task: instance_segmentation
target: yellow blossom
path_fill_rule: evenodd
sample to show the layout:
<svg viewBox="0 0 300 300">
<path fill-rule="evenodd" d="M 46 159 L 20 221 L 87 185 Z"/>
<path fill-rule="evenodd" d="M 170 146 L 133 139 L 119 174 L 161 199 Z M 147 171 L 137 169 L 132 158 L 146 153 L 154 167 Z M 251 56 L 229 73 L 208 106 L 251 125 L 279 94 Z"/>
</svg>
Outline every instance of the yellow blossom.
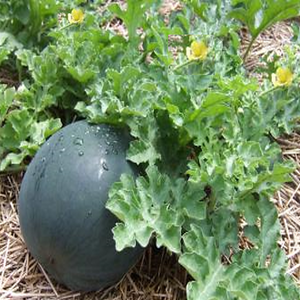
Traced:
<svg viewBox="0 0 300 300">
<path fill-rule="evenodd" d="M 191 43 L 191 47 L 187 47 L 186 50 L 186 54 L 189 60 L 204 60 L 207 56 L 208 51 L 208 47 L 206 45 L 203 41 L 197 42 L 198 41 L 194 41 Z"/>
<path fill-rule="evenodd" d="M 291 85 L 293 78 L 293 74 L 290 70 L 289 68 L 285 68 L 279 67 L 276 71 L 276 73 L 273 73 L 272 76 L 272 82 L 275 87 L 281 86 L 285 86 L 287 87 Z"/>
<path fill-rule="evenodd" d="M 73 9 L 69 15 L 68 13 L 68 21 L 72 24 L 80 24 L 82 23 L 84 18 L 84 14 L 82 10 L 80 9 Z"/>
</svg>

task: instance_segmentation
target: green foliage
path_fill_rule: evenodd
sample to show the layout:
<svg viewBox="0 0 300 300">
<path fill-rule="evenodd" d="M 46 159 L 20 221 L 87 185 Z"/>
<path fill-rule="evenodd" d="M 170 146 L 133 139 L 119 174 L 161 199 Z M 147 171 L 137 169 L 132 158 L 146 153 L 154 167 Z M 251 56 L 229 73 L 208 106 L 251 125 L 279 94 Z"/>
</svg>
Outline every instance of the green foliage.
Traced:
<svg viewBox="0 0 300 300">
<path fill-rule="evenodd" d="M 24 39 L 16 32 L 24 32 L 20 24 L 17 31 L 4 21 L 18 17 L 16 1 L 7 1 L 0 9 L 8 11 L 0 21 L 3 31 L 0 36 L 0 61 L 12 67 L 17 59 L 20 82 L 17 88 L 0 85 L 0 170 L 7 172 L 26 165 L 27 161 L 47 138 L 62 126 L 78 118 L 85 118 L 94 123 L 109 123 L 129 127 L 132 138 L 127 154 L 129 160 L 139 165 L 141 176 L 135 179 L 125 174 L 110 190 L 107 206 L 120 220 L 114 229 L 117 250 L 140 244 L 145 247 L 153 237 L 158 247 L 163 246 L 178 255 L 179 261 L 195 279 L 187 285 L 187 299 L 299 299 L 299 292 L 284 273 L 286 259 L 276 245 L 280 230 L 276 209 L 269 199 L 287 180 L 294 167 L 290 162 L 282 160 L 280 149 L 274 139 L 297 128 L 300 113 L 299 90 L 299 46 L 297 42 L 288 48 L 281 60 L 277 57 L 262 70 L 267 75 L 261 85 L 247 74 L 240 56 L 239 25 L 236 19 L 246 23 L 254 40 L 262 30 L 275 22 L 296 15 L 297 2 L 291 1 L 244 1 L 184 1 L 182 10 L 172 12 L 167 23 L 158 11 L 160 1 L 127 1 L 127 9 L 122 9 L 116 4 L 111 4 L 108 15 L 98 16 L 94 9 L 101 1 L 91 4 L 84 1 L 75 1 L 85 12 L 84 23 L 69 25 L 66 16 L 57 24 L 57 8 L 67 13 L 71 11 L 71 1 L 57 2 L 50 14 L 40 12 L 35 24 L 28 16 L 26 24 L 36 33 Z M 185 52 L 193 40 L 203 40 L 209 48 L 208 57 L 203 61 L 188 61 Z M 271 77 L 277 67 L 286 66 L 295 74 L 291 86 L 273 88 Z M 99 27 L 108 18 L 112 18 L 114 14 L 124 22 L 130 39 Z M 239 248 L 239 234 L 246 236 L 254 246 L 250 251 Z M 223 264 L 221 257 L 232 253 L 231 264 Z M 33 6 L 27 6 L 23 16 L 32 14 Z M 247 224 L 241 229 L 239 225 L 242 217 Z M 175 57 L 172 52 L 175 47 L 177 51 Z M 39 44 L 37 36 L 43 37 Z M 33 5 L 44 5 L 38 1 Z"/>
<path fill-rule="evenodd" d="M 253 1 L 247 0 L 233 0 L 232 4 L 237 6 L 230 12 L 230 16 L 235 18 L 241 21 L 246 24 L 251 34 L 254 39 L 263 31 L 267 28 L 276 23 L 283 20 L 288 19 L 295 17 L 299 15 L 300 8 L 300 4 L 298 0 L 280 0 L 275 2 L 271 0 L 257 0 Z"/>
<path fill-rule="evenodd" d="M 128 0 L 127 3 L 127 7 L 125 10 L 121 9 L 119 4 L 114 3 L 110 5 L 109 9 L 113 13 L 124 22 L 128 31 L 129 39 L 131 40 L 135 39 L 137 33 L 136 31 L 139 26 L 141 26 L 142 20 L 143 22 L 144 15 L 146 11 L 152 3 L 155 3 L 155 0 Z"/>
<path fill-rule="evenodd" d="M 135 185 L 131 177 L 125 176 L 121 177 L 121 182 L 114 185 L 110 192 L 110 200 L 107 206 L 119 219 L 126 223 L 124 224 L 120 223 L 115 227 L 114 232 L 117 243 L 117 249 L 121 250 L 125 247 L 135 245 L 135 240 L 145 247 L 148 243 L 153 233 L 155 233 L 158 247 L 165 246 L 173 252 L 177 253 L 181 253 L 181 233 L 186 221 L 190 219 L 201 220 L 206 218 L 206 203 L 201 201 L 205 194 L 200 185 L 198 186 L 192 183 L 187 183 L 184 179 L 173 180 L 169 177 L 160 173 L 156 167 L 150 167 L 146 169 L 147 179 L 143 177 L 138 178 Z"/>
<path fill-rule="evenodd" d="M 58 130 L 62 125 L 59 118 L 45 118 L 45 116 L 40 116 L 37 112 L 33 114 L 30 108 L 22 105 L 23 104 L 15 102 L 16 92 L 14 88 L 6 88 L 2 84 L 0 91 L 0 126 L 0 157 L 1 155 L 0 172 L 6 169 L 11 165 L 23 168 L 22 161 L 28 156 L 33 156 L 38 149 L 46 140 L 50 136 Z"/>
<path fill-rule="evenodd" d="M 233 256 L 231 264 L 226 266 L 220 262 L 220 254 L 213 237 L 204 234 L 200 227 L 196 226 L 192 226 L 191 230 L 184 234 L 183 238 L 184 242 L 184 253 L 180 256 L 179 261 L 188 271 L 195 280 L 187 284 L 187 299 L 207 300 L 222 299 L 234 299 L 253 300 L 286 299 L 287 294 L 290 299 L 298 299 L 300 294 L 296 287 L 293 284 L 290 278 L 284 277 L 281 273 L 285 267 L 285 258 L 283 253 L 279 250 L 275 250 L 270 257 L 271 261 L 269 267 L 261 266 L 257 259 L 260 255 L 259 250 L 252 249 L 239 252 Z"/>
<path fill-rule="evenodd" d="M 18 49 L 22 48 L 22 44 L 19 43 L 13 35 L 7 32 L 0 32 L 0 64 L 1 66 L 2 62 L 8 59 L 10 54 L 15 50 Z"/>
<path fill-rule="evenodd" d="M 247 27 L 249 31 L 252 36 L 252 40 L 249 45 L 251 46 L 260 33 L 277 22 L 292 18 L 298 16 L 300 12 L 300 4 L 298 0 L 233 0 L 232 1 L 234 8 L 229 14 L 229 16 L 238 20 L 244 23 Z"/>
<path fill-rule="evenodd" d="M 59 7 L 58 2 L 54 0 L 38 1 L 31 0 L 29 1 L 22 1 L 14 0 L 6 1 L 2 0 L 0 3 L 0 11 L 1 15 L 0 24 L 1 31 L 6 31 L 16 36 L 18 41 L 27 46 L 31 46 L 44 45 L 45 31 L 57 24 L 57 15 L 59 11 Z"/>
</svg>

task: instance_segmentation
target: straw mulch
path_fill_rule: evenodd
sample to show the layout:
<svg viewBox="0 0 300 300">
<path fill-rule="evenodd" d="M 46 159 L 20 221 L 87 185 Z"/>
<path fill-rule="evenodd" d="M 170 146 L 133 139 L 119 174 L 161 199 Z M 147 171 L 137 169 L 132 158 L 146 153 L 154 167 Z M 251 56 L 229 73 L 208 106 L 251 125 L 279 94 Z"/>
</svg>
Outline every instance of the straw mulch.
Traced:
<svg viewBox="0 0 300 300">
<path fill-rule="evenodd" d="M 299 133 L 294 133 L 289 136 L 285 136 L 277 140 L 282 149 L 283 158 L 294 161 L 297 167 L 295 171 L 292 175 L 292 182 L 284 185 L 281 190 L 277 192 L 272 200 L 276 205 L 278 212 L 281 225 L 281 239 L 279 242 L 280 247 L 284 249 L 288 258 L 288 269 L 287 273 L 291 275 L 300 286 L 300 175 L 300 137 Z M 261 34 L 252 47 L 251 52 L 245 63 L 246 68 L 251 75 L 257 78 L 260 83 L 264 79 L 263 75 L 255 70 L 259 67 L 264 67 L 267 61 L 272 61 L 273 56 L 283 56 L 287 46 L 291 45 L 291 40 L 293 36 L 293 32 L 290 21 L 285 21 L 276 24 Z M 244 53 L 250 41 L 250 36 L 246 30 L 242 30 L 240 34 L 242 42 L 242 52 Z"/>
<path fill-rule="evenodd" d="M 89 300 L 93 299 L 112 300 L 186 300 L 185 289 L 186 284 L 190 279 L 185 270 L 178 264 L 175 256 L 168 253 L 162 249 L 157 249 L 152 245 L 147 248 L 143 256 L 134 268 L 116 285 L 107 289 L 93 293 L 79 293 L 70 291 L 52 281 L 47 275 L 42 268 L 29 253 L 25 245 L 20 231 L 17 210 L 17 200 L 23 173 L 14 175 L 0 177 L 0 299 L 72 299 Z M 294 277 L 295 281 L 300 285 L 300 134 L 296 133 L 283 137 L 277 141 L 282 147 L 283 158 L 292 159 L 298 167 L 292 175 L 293 182 L 284 185 L 281 190 L 276 193 L 273 200 L 276 204 L 281 224 L 281 239 L 278 244 L 286 251 L 289 261 L 289 267 L 287 273 Z M 267 53 L 271 57 L 275 50 L 280 55 L 284 46 L 289 43 L 292 33 L 288 23 L 280 23 L 265 32 L 256 42 L 246 63 L 248 70 L 255 76 L 260 77 L 254 71 L 254 67 L 260 64 L 260 57 Z M 241 35 L 243 41 L 242 50 L 246 47 L 249 37 L 246 32 L 242 30 Z M 178 1 L 170 1 L 176 10 Z M 117 29 L 123 30 L 118 22 Z"/>
<path fill-rule="evenodd" d="M 294 133 L 287 137 L 278 139 L 282 149 L 283 157 L 290 160 L 294 161 L 297 167 L 292 176 L 292 182 L 284 185 L 274 196 L 274 200 L 276 204 L 281 224 L 281 239 L 278 244 L 285 250 L 288 258 L 288 269 L 287 273 L 293 276 L 296 282 L 300 285 L 300 133 Z"/>
<path fill-rule="evenodd" d="M 262 74 L 256 71 L 259 67 L 265 67 L 265 62 L 261 59 L 263 58 L 268 61 L 272 61 L 274 55 L 281 57 L 285 51 L 285 47 L 291 45 L 291 40 L 293 36 L 293 31 L 288 20 L 284 22 L 279 22 L 274 25 L 260 34 L 260 35 L 254 43 L 251 49 L 251 51 L 245 63 L 245 66 L 248 71 L 260 81 L 263 79 Z M 250 41 L 250 36 L 246 29 L 242 29 L 240 33 L 241 38 L 242 42 L 241 48 L 243 53 L 244 53 Z"/>
</svg>

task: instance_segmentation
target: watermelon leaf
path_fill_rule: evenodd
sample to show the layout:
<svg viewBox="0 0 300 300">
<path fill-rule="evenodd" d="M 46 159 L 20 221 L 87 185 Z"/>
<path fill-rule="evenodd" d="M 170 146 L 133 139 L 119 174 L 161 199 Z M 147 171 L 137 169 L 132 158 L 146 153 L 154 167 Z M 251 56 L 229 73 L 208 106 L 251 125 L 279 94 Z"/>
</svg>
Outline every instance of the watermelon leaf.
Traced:
<svg viewBox="0 0 300 300">
<path fill-rule="evenodd" d="M 245 60 L 249 52 L 252 45 L 261 32 L 278 22 L 298 16 L 300 13 L 300 2 L 296 0 L 235 0 L 231 2 L 235 5 L 235 6 L 229 14 L 230 17 L 239 20 L 246 25 L 252 37 L 252 39 L 247 50 L 246 51 L 244 56 L 244 60 Z"/>
</svg>

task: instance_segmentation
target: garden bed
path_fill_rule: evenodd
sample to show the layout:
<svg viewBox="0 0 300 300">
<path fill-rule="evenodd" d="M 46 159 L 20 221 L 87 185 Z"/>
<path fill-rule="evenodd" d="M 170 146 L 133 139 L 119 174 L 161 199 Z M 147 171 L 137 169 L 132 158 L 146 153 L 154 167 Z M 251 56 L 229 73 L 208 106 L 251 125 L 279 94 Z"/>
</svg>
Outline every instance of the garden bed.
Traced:
<svg viewBox="0 0 300 300">
<path fill-rule="evenodd" d="M 65 299 L 142 300 L 181 300 L 186 298 L 185 287 L 190 278 L 185 269 L 178 264 L 176 256 L 163 249 L 157 249 L 154 244 L 149 246 L 136 266 L 118 283 L 114 286 L 94 293 L 86 293 L 72 292 L 57 284 L 49 278 L 43 269 L 28 252 L 21 235 L 17 211 L 17 202 L 20 186 L 24 172 L 0 177 L 0 299 Z M 300 134 L 296 132 L 288 136 L 283 136 L 277 140 L 282 150 L 282 154 L 285 159 L 291 159 L 296 165 L 296 169 L 292 175 L 292 182 L 285 184 L 274 196 L 272 200 L 276 205 L 281 225 L 281 238 L 278 245 L 286 252 L 288 259 L 288 272 L 300 286 Z M 259 73 L 253 72 L 254 67 L 261 64 L 261 56 L 269 53 L 270 57 L 275 53 L 282 56 L 284 46 L 290 42 L 292 34 L 290 23 L 279 23 L 263 33 L 253 46 L 251 53 L 246 62 L 246 66 L 251 75 L 261 78 Z M 2 82 L 12 85 L 16 82 L 17 78 L 3 69 L 0 73 Z M 244 49 L 249 42 L 247 33 L 242 30 L 241 35 L 244 45 Z M 164 9 L 178 9 L 178 1 L 169 1 L 169 5 Z M 119 22 L 107 26 L 115 26 L 116 31 L 126 33 Z M 245 248 L 249 247 L 248 241 L 241 239 L 240 247 Z"/>
<path fill-rule="evenodd" d="M 186 271 L 178 264 L 175 256 L 162 249 L 156 249 L 154 245 L 148 247 L 143 256 L 134 268 L 116 285 L 107 289 L 93 293 L 79 293 L 70 291 L 50 280 L 40 265 L 32 258 L 25 245 L 20 231 L 16 205 L 22 174 L 0 177 L 0 266 L 0 299 L 68 299 L 139 300 L 181 300 L 185 298 L 185 286 L 188 280 Z M 281 239 L 279 243 L 286 253 L 289 259 L 289 267 L 288 272 L 300 286 L 300 164 L 300 135 L 296 133 L 290 136 L 283 137 L 279 142 L 282 148 L 282 153 L 286 159 L 291 159 L 297 164 L 297 168 L 292 175 L 293 182 L 286 184 L 274 196 L 273 200 L 276 204 L 281 222 Z M 242 243 L 243 248 L 248 246 L 246 242 Z"/>
</svg>

